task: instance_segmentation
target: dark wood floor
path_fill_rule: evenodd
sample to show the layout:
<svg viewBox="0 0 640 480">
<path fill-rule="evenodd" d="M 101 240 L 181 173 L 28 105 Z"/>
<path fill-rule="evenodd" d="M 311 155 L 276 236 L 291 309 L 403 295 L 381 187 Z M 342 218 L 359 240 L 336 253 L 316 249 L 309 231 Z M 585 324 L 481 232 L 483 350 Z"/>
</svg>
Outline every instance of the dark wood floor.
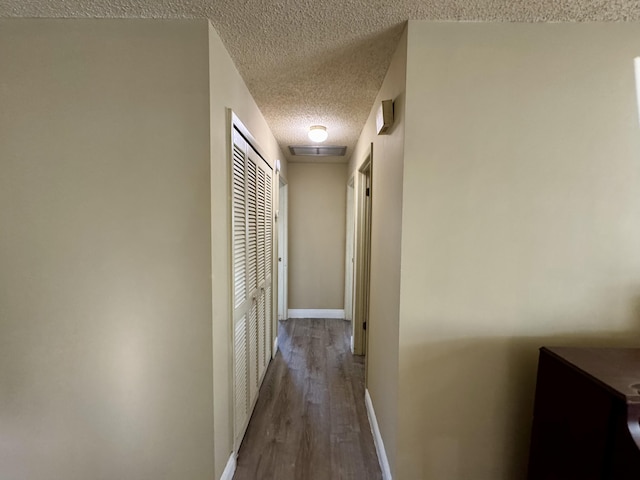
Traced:
<svg viewBox="0 0 640 480">
<path fill-rule="evenodd" d="M 280 350 L 269 367 L 252 417 L 239 453 L 235 480 L 330 480 L 343 479 L 374 480 L 382 478 L 364 403 L 364 363 L 362 357 L 352 357 L 349 348 L 350 323 L 342 320 L 306 319 L 280 321 L 279 345 Z"/>
</svg>

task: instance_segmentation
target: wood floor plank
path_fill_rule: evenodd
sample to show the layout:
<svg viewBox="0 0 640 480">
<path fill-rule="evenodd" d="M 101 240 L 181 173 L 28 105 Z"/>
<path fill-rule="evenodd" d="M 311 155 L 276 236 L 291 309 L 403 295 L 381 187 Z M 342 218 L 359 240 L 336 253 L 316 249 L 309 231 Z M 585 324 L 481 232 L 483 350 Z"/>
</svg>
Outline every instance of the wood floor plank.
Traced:
<svg viewBox="0 0 640 480">
<path fill-rule="evenodd" d="M 349 348 L 350 322 L 332 319 L 294 319 L 280 322 L 279 339 L 280 350 L 268 368 L 255 409 L 239 452 L 235 480 L 275 479 L 280 480 L 375 480 L 382 479 L 364 403 L 364 360 L 351 354 Z"/>
</svg>

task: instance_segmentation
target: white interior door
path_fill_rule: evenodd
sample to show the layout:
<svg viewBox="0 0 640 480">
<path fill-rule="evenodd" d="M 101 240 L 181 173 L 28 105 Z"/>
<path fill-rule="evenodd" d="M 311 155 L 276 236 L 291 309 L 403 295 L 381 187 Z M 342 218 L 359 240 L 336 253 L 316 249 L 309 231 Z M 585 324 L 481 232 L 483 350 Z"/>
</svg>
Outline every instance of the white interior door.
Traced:
<svg viewBox="0 0 640 480">
<path fill-rule="evenodd" d="M 278 226 L 278 316 L 278 320 L 283 320 L 287 319 L 288 305 L 287 306 L 288 280 L 288 223 L 288 190 L 287 186 L 281 178 L 279 185 L 279 203 Z"/>
<path fill-rule="evenodd" d="M 249 213 L 246 184 L 247 180 L 247 145 L 244 139 L 234 131 L 233 136 L 232 185 L 232 214 L 234 310 L 233 321 L 234 343 L 234 430 L 235 434 L 234 443 L 237 450 L 242 439 L 240 432 L 244 432 L 248 419 L 250 394 L 249 351 L 249 318 L 253 312 L 254 305 L 252 287 L 256 280 L 250 280 L 252 274 L 250 265 L 252 256 L 249 252 L 249 229 L 248 221 Z"/>
<path fill-rule="evenodd" d="M 272 275 L 273 253 L 273 174 L 268 164 L 261 159 L 257 159 L 257 218 L 258 244 L 257 256 L 258 276 L 257 292 L 258 318 L 257 324 L 258 334 L 258 383 L 260 383 L 264 375 L 271 356 L 272 318 Z"/>
<path fill-rule="evenodd" d="M 355 217 L 354 213 L 355 209 L 354 200 L 354 179 L 352 178 L 347 187 L 346 233 L 345 266 L 345 296 L 344 300 L 345 316 L 345 320 L 353 320 L 353 296 L 354 274 L 354 259 L 355 227 Z"/>
</svg>

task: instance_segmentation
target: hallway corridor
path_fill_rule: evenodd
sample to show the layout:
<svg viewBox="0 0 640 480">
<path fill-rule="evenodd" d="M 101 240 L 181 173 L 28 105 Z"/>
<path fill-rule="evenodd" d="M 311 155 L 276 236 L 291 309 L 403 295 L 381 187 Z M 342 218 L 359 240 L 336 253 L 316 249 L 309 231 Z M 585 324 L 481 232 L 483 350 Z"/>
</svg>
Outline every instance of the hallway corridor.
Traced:
<svg viewBox="0 0 640 480">
<path fill-rule="evenodd" d="M 313 319 L 281 320 L 279 331 L 279 352 L 269 366 L 255 409 L 239 452 L 234 480 L 320 480 L 359 479 L 374 480 L 382 478 L 364 403 L 364 358 L 351 355 L 349 348 L 350 323 L 343 320 Z"/>
</svg>

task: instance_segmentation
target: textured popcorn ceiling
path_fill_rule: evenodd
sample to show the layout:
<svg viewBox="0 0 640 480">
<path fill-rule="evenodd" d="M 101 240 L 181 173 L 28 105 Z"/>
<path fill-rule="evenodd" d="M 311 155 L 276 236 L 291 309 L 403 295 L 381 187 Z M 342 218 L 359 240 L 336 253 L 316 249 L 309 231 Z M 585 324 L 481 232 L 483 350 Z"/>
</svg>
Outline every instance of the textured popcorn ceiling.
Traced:
<svg viewBox="0 0 640 480">
<path fill-rule="evenodd" d="M 96 17 L 183 18 L 206 17 L 212 21 L 279 142 L 285 155 L 289 155 L 287 145 L 311 144 L 306 135 L 309 126 L 315 124 L 326 125 L 330 136 L 325 144 L 349 146 L 346 158 L 326 158 L 320 161 L 347 161 L 373 104 L 406 19 L 464 21 L 623 21 L 640 19 L 640 3 L 636 0 L 400 0 L 273 0 L 0 0 L 0 17 Z M 304 160 L 304 156 L 289 159 Z"/>
</svg>

